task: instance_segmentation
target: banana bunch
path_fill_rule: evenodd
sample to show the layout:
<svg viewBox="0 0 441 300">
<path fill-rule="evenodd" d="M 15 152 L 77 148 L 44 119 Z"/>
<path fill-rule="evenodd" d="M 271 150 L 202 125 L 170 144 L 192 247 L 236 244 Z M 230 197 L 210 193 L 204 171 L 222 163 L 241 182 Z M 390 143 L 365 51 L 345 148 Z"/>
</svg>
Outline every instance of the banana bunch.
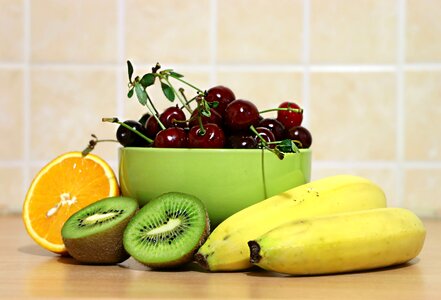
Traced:
<svg viewBox="0 0 441 300">
<path fill-rule="evenodd" d="M 381 208 L 369 210 L 337 214 L 295 221 L 278 227 L 249 242 L 251 262 L 262 268 L 267 270 L 296 275 L 336 273 L 370 269 L 389 266 L 406 262 L 417 256 L 423 246 L 425 235 L 425 229 L 419 218 L 410 211 L 402 208 Z"/>
<path fill-rule="evenodd" d="M 228 218 L 217 227 L 211 234 L 195 255 L 195 260 L 206 269 L 213 271 L 230 271 L 243 270 L 252 266 L 250 259 L 250 252 L 247 241 L 255 240 L 269 231 L 284 224 L 294 222 L 302 219 L 339 213 L 367 210 L 387 207 L 383 190 L 372 182 L 364 178 L 350 175 L 337 175 L 318 180 L 297 187 L 267 199 L 240 211 Z M 267 260 L 262 259 L 259 264 Z M 260 252 L 260 256 L 266 252 Z M 283 254 L 280 259 L 283 260 Z"/>
</svg>

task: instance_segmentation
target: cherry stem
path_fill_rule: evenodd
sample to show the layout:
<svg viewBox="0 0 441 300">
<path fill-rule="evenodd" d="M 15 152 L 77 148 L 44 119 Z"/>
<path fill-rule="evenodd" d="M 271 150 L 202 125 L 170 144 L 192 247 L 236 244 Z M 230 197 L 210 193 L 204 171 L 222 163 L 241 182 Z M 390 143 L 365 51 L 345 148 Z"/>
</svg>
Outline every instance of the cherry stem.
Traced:
<svg viewBox="0 0 441 300">
<path fill-rule="evenodd" d="M 303 109 L 301 107 L 300 109 L 288 107 L 286 108 L 275 108 L 264 110 L 259 112 L 261 115 L 261 113 L 265 113 L 275 111 L 286 111 L 299 113 L 303 113 Z"/>
<path fill-rule="evenodd" d="M 152 67 L 152 72 L 153 74 L 157 73 L 157 72 L 161 67 L 160 63 L 158 61 L 154 67 Z"/>
<path fill-rule="evenodd" d="M 200 129 L 200 134 L 201 136 L 205 135 L 206 131 L 203 125 L 202 118 L 198 113 L 198 116 L 197 116 Z"/>
<path fill-rule="evenodd" d="M 261 141 L 261 143 L 265 146 L 269 145 L 268 144 L 268 142 L 264 139 L 263 138 L 257 131 L 253 125 L 251 125 L 250 128 L 251 131 L 258 136 L 258 137 Z"/>
<path fill-rule="evenodd" d="M 167 77 L 164 77 L 164 79 L 166 82 L 171 88 L 181 103 L 190 114 L 194 112 L 193 111 L 188 105 L 184 99 L 182 98 L 180 93 L 178 93 Z"/>
<path fill-rule="evenodd" d="M 196 96 L 189 100 L 187 98 L 185 94 L 185 92 L 184 88 L 180 87 L 182 88 L 179 88 L 179 92 L 182 96 L 185 101 L 185 104 L 188 105 L 196 98 Z M 181 109 L 185 108 L 185 105 L 184 105 L 179 108 Z"/>
<path fill-rule="evenodd" d="M 206 131 L 203 125 L 201 113 L 202 108 L 203 109 L 202 105 L 202 101 L 200 96 L 198 96 L 195 98 L 197 102 L 197 111 L 198 109 L 197 117 L 200 129 L 200 134 L 201 136 L 205 135 Z"/>
<path fill-rule="evenodd" d="M 90 153 L 95 147 L 98 143 L 103 142 L 118 142 L 117 140 L 107 139 L 99 140 L 95 134 L 91 134 L 92 138 L 89 142 L 88 146 L 81 152 L 83 157 L 84 157 Z"/>
<path fill-rule="evenodd" d="M 302 143 L 300 141 L 296 140 L 291 140 L 292 144 L 291 143 L 294 152 L 297 153 L 299 153 L 300 152 L 298 146 L 296 144 L 297 141 L 300 145 L 301 147 Z M 276 141 L 272 142 L 267 142 L 268 145 L 278 145 L 282 143 L 284 141 Z"/>
<path fill-rule="evenodd" d="M 257 131 L 253 125 L 251 125 L 250 128 L 251 131 L 258 136 L 258 137 L 261 141 L 262 146 L 266 149 L 273 153 L 281 160 L 284 158 L 284 154 L 275 148 L 276 149 L 272 149 L 268 146 L 271 142 L 270 143 L 265 140 Z"/>
<path fill-rule="evenodd" d="M 191 87 L 201 93 L 203 93 L 203 91 L 195 86 L 182 79 L 177 77 L 172 77 L 175 79 Z"/>
<path fill-rule="evenodd" d="M 152 102 L 150 98 L 147 93 L 147 96 L 148 100 L 145 104 L 145 105 L 152 115 L 155 118 L 162 130 L 166 129 L 166 128 L 160 120 L 158 116 L 158 112 Z"/>
<path fill-rule="evenodd" d="M 102 118 L 102 122 L 105 122 L 116 123 L 122 126 L 136 134 L 145 140 L 150 144 L 154 143 L 153 142 L 153 140 L 149 138 L 140 132 L 133 128 L 123 122 L 121 122 L 115 117 L 111 118 Z"/>
<path fill-rule="evenodd" d="M 186 104 L 188 105 L 197 100 L 199 96 L 200 98 L 201 94 L 202 93 L 197 93 L 199 94 L 195 96 L 189 100 L 188 101 L 184 94 L 184 92 L 183 94 L 184 90 L 183 88 L 179 88 L 181 89 L 179 90 L 185 99 L 186 100 Z M 179 107 L 182 109 L 185 107 L 183 106 Z M 181 91 L 182 89 L 182 93 Z"/>
<path fill-rule="evenodd" d="M 150 107 L 149 107 L 146 102 L 146 107 L 149 109 L 152 114 L 152 115 L 156 116 L 159 115 L 159 114 L 153 103 L 153 102 L 147 93 L 146 93 L 148 101 L 148 103 L 149 103 L 151 107 L 150 109 Z M 156 118 L 162 129 L 165 129 L 165 126 L 160 122 L 158 117 L 156 117 Z M 154 114 L 151 110 L 151 109 L 152 108 L 154 110 Z"/>
</svg>

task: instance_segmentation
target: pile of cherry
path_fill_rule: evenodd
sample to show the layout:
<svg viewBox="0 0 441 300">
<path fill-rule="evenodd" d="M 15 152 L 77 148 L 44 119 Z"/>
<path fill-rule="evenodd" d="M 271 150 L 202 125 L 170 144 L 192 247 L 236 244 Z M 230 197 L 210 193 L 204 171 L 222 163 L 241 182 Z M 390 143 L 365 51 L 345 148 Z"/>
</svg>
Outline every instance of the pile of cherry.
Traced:
<svg viewBox="0 0 441 300">
<path fill-rule="evenodd" d="M 147 113 L 141 117 L 140 121 L 129 120 L 123 122 L 134 130 L 130 130 L 127 126 L 120 125 L 116 133 L 117 139 L 123 147 L 140 147 L 185 148 L 259 148 L 263 145 L 273 149 L 279 141 L 289 139 L 295 143 L 298 148 L 309 148 L 312 142 L 311 133 L 301 125 L 303 118 L 303 110 L 294 102 L 282 102 L 277 109 L 277 118 L 265 118 L 251 101 L 236 98 L 232 90 L 224 86 L 215 86 L 205 92 L 204 100 L 211 104 L 209 116 L 201 113 L 199 106 L 193 110 L 189 118 L 187 118 L 184 109 L 177 106 L 170 106 L 156 117 Z M 141 136 L 146 136 L 150 141 Z"/>
</svg>

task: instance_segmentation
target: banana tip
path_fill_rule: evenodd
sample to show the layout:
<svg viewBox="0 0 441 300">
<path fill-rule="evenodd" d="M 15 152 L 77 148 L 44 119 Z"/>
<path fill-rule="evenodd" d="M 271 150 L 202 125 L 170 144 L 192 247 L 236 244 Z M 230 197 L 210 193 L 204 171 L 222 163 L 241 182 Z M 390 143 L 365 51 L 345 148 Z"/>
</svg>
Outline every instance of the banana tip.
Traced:
<svg viewBox="0 0 441 300">
<path fill-rule="evenodd" d="M 203 254 L 197 253 L 194 255 L 194 259 L 198 265 L 199 265 L 203 268 L 207 270 L 209 269 L 209 266 L 205 256 Z"/>
<path fill-rule="evenodd" d="M 248 244 L 250 251 L 250 262 L 254 264 L 259 262 L 260 261 L 262 257 L 260 254 L 260 248 L 259 244 L 255 241 L 249 241 Z"/>
</svg>

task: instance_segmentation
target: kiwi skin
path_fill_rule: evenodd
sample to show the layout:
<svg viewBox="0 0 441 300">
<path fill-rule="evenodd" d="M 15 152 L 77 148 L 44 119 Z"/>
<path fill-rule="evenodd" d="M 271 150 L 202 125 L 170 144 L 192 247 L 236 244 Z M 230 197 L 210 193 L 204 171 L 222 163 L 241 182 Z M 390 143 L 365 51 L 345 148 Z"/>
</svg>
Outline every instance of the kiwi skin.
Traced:
<svg viewBox="0 0 441 300">
<path fill-rule="evenodd" d="M 112 235 L 107 232 L 102 232 L 86 238 L 72 239 L 62 239 L 70 255 L 80 262 L 88 264 L 114 264 L 122 262 L 129 258 L 130 256 L 125 250 L 123 246 L 122 239 L 123 232 L 131 217 L 129 217 L 112 228 Z"/>
<path fill-rule="evenodd" d="M 123 233 L 127 225 L 133 216 L 137 213 L 138 209 L 136 209 L 133 213 L 129 215 L 123 220 L 122 220 L 110 229 L 82 238 L 63 238 L 63 241 L 69 254 L 78 261 L 87 264 L 98 264 L 96 265 L 114 264 L 122 262 L 129 258 L 130 256 L 125 250 L 123 246 Z M 120 201 L 127 201 L 125 200 L 121 199 Z"/>
</svg>

